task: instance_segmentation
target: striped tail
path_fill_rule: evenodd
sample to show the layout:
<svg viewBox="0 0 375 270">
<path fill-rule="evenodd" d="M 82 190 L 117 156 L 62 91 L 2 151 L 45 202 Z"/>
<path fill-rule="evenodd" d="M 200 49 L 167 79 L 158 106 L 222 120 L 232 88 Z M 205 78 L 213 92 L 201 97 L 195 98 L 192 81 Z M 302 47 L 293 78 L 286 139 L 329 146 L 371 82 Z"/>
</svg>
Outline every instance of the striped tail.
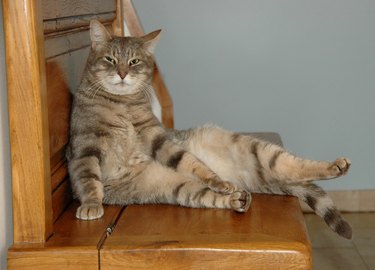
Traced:
<svg viewBox="0 0 375 270">
<path fill-rule="evenodd" d="M 352 239 L 352 229 L 350 225 L 343 219 L 340 213 L 335 206 L 332 200 L 324 190 L 320 187 L 315 184 L 309 183 L 304 183 L 302 184 L 290 184 L 280 187 L 281 192 L 288 195 L 292 195 L 297 197 L 301 200 L 308 204 L 314 211 L 318 216 L 322 217 L 329 227 L 335 232 L 341 236 L 347 239 Z"/>
</svg>

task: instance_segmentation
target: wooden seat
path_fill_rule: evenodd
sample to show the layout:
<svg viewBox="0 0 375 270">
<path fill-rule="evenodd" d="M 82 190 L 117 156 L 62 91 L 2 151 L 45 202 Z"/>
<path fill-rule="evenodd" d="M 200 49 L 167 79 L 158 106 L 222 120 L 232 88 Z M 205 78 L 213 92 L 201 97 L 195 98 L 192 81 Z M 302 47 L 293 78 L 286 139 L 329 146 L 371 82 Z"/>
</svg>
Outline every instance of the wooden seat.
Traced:
<svg viewBox="0 0 375 270">
<path fill-rule="evenodd" d="M 296 198 L 285 196 L 254 195 L 250 210 L 243 215 L 228 210 L 212 209 L 192 209 L 169 205 L 115 206 L 105 206 L 105 216 L 99 220 L 85 221 L 76 219 L 75 214 L 78 204 L 72 197 L 64 152 L 68 140 L 69 118 L 72 91 L 77 87 L 83 70 L 90 45 L 88 23 L 90 19 L 98 19 L 119 35 L 123 34 L 125 20 L 131 35 L 143 35 L 142 30 L 130 0 L 109 0 L 105 1 L 89 0 L 19 0 L 3 0 L 6 46 L 12 165 L 14 236 L 14 243 L 8 252 L 8 269 L 118 269 L 148 268 L 155 269 L 203 269 L 211 267 L 215 269 L 271 269 L 311 269 L 311 249 L 299 203 Z M 171 99 L 156 66 L 154 76 L 154 87 L 162 107 L 163 123 L 169 128 L 173 127 L 173 109 Z M 275 133 L 257 133 L 253 135 L 281 144 L 280 137 Z"/>
<path fill-rule="evenodd" d="M 243 214 L 217 209 L 192 209 L 166 205 L 136 206 L 131 206 L 126 209 L 119 220 L 113 233 L 105 242 L 100 252 L 100 258 L 102 265 L 102 269 L 273 269 L 308 269 L 310 264 L 309 248 L 305 229 L 303 225 L 303 215 L 295 214 L 300 212 L 298 201 L 292 198 L 280 196 L 254 195 L 252 204 L 249 211 Z"/>
</svg>

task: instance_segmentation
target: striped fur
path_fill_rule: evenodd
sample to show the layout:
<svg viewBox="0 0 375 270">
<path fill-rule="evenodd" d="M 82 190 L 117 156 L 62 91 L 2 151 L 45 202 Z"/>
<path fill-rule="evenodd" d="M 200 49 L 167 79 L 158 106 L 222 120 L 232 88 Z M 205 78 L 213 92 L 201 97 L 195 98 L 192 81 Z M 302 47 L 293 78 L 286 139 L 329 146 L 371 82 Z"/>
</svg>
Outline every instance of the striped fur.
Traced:
<svg viewBox="0 0 375 270">
<path fill-rule="evenodd" d="M 250 192 L 296 196 L 307 203 L 331 228 L 343 237 L 351 238 L 351 227 L 345 222 L 325 192 L 310 181 L 320 179 L 329 179 L 346 174 L 350 166 L 349 160 L 340 158 L 332 162 L 306 160 L 293 156 L 280 147 L 255 138 L 231 132 L 209 125 L 184 131 L 166 130 L 152 111 L 150 97 L 152 73 L 154 65 L 152 54 L 159 32 L 155 32 L 140 38 L 129 38 L 112 37 L 98 21 L 92 21 L 91 26 L 92 47 L 81 84 L 74 96 L 71 118 L 70 142 L 67 153 L 70 174 L 73 190 L 81 203 L 76 214 L 77 218 L 89 220 L 99 218 L 103 215 L 102 203 L 123 205 L 132 204 L 159 203 L 176 204 L 189 207 L 203 207 L 228 208 L 240 212 L 248 211 L 251 200 Z"/>
</svg>

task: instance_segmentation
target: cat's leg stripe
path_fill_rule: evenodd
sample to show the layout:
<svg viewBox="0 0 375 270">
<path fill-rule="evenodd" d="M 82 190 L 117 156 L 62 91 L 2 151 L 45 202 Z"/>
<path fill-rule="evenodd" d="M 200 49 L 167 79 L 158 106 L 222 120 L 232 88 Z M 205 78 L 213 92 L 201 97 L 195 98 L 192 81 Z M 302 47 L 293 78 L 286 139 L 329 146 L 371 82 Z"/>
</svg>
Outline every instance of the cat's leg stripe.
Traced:
<svg viewBox="0 0 375 270">
<path fill-rule="evenodd" d="M 205 196 L 207 192 L 211 190 L 210 188 L 203 188 L 203 189 L 196 193 L 194 197 L 193 196 L 193 201 L 198 200 L 200 202 L 202 198 L 203 197 Z"/>
<path fill-rule="evenodd" d="M 306 196 L 305 197 L 305 201 L 315 212 L 316 208 L 317 200 L 315 197 L 308 195 Z"/>
<path fill-rule="evenodd" d="M 233 143 L 237 143 L 239 140 L 241 136 L 241 135 L 242 134 L 234 133 L 232 135 L 232 141 Z"/>
<path fill-rule="evenodd" d="M 280 151 L 276 151 L 273 155 L 269 162 L 269 168 L 272 169 L 275 167 L 276 163 L 276 162 L 279 157 L 283 152 L 282 150 L 278 150 Z"/>
<path fill-rule="evenodd" d="M 173 194 L 176 199 L 177 199 L 178 195 L 179 197 L 180 190 L 189 182 L 184 182 L 180 184 L 173 190 Z"/>
<path fill-rule="evenodd" d="M 260 142 L 256 141 L 251 144 L 251 148 L 250 150 L 252 154 L 255 154 L 253 155 L 257 158 L 255 159 L 258 159 L 258 147 L 259 143 Z"/>
<path fill-rule="evenodd" d="M 161 148 L 167 139 L 166 135 L 164 134 L 159 134 L 153 139 L 152 144 L 152 152 L 151 154 L 153 158 L 155 158 L 157 153 Z"/>
<path fill-rule="evenodd" d="M 185 150 L 180 150 L 182 151 L 179 151 L 171 156 L 167 163 L 167 166 L 175 169 L 177 168 L 181 160 L 186 152 Z"/>
<path fill-rule="evenodd" d="M 140 126 L 142 126 L 148 123 L 150 123 L 155 119 L 152 117 L 148 117 L 150 118 L 147 118 L 144 120 L 134 123 L 133 124 L 134 127 L 136 128 Z"/>
<path fill-rule="evenodd" d="M 91 171 L 92 170 L 86 169 L 81 172 L 80 172 L 78 176 L 80 179 L 85 178 L 89 178 L 94 179 L 98 181 L 100 180 L 99 176 Z"/>
<path fill-rule="evenodd" d="M 88 157 L 92 157 L 93 156 L 97 158 L 100 163 L 102 159 L 102 154 L 100 149 L 99 148 L 90 146 L 91 147 L 87 147 L 82 150 L 80 155 L 79 157 L 80 159 Z"/>
</svg>

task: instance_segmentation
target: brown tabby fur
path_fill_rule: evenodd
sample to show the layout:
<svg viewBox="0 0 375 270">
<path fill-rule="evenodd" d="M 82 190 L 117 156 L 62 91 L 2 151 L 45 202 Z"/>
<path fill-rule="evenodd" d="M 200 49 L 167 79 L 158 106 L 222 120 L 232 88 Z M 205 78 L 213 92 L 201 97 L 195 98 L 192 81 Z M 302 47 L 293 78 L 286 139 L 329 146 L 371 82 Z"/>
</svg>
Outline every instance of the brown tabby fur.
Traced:
<svg viewBox="0 0 375 270">
<path fill-rule="evenodd" d="M 335 232 L 346 238 L 351 238 L 351 228 L 343 219 L 325 192 L 310 181 L 318 179 L 330 179 L 346 174 L 350 166 L 350 161 L 343 157 L 331 162 L 306 160 L 293 156 L 279 146 L 251 137 L 224 130 L 215 126 L 207 126 L 183 131 L 167 130 L 154 115 L 150 104 L 151 82 L 154 65 L 152 53 L 159 36 L 159 30 L 140 38 L 130 37 L 112 37 L 98 21 L 91 21 L 92 46 L 82 81 L 74 97 L 71 119 L 71 135 L 67 154 L 72 185 L 73 189 L 81 204 L 76 213 L 77 218 L 87 220 L 100 218 L 103 214 L 102 203 L 123 205 L 132 204 L 160 203 L 175 204 L 190 207 L 204 207 L 227 208 L 240 212 L 248 211 L 251 200 L 250 192 L 293 195 L 306 202 Z"/>
</svg>

